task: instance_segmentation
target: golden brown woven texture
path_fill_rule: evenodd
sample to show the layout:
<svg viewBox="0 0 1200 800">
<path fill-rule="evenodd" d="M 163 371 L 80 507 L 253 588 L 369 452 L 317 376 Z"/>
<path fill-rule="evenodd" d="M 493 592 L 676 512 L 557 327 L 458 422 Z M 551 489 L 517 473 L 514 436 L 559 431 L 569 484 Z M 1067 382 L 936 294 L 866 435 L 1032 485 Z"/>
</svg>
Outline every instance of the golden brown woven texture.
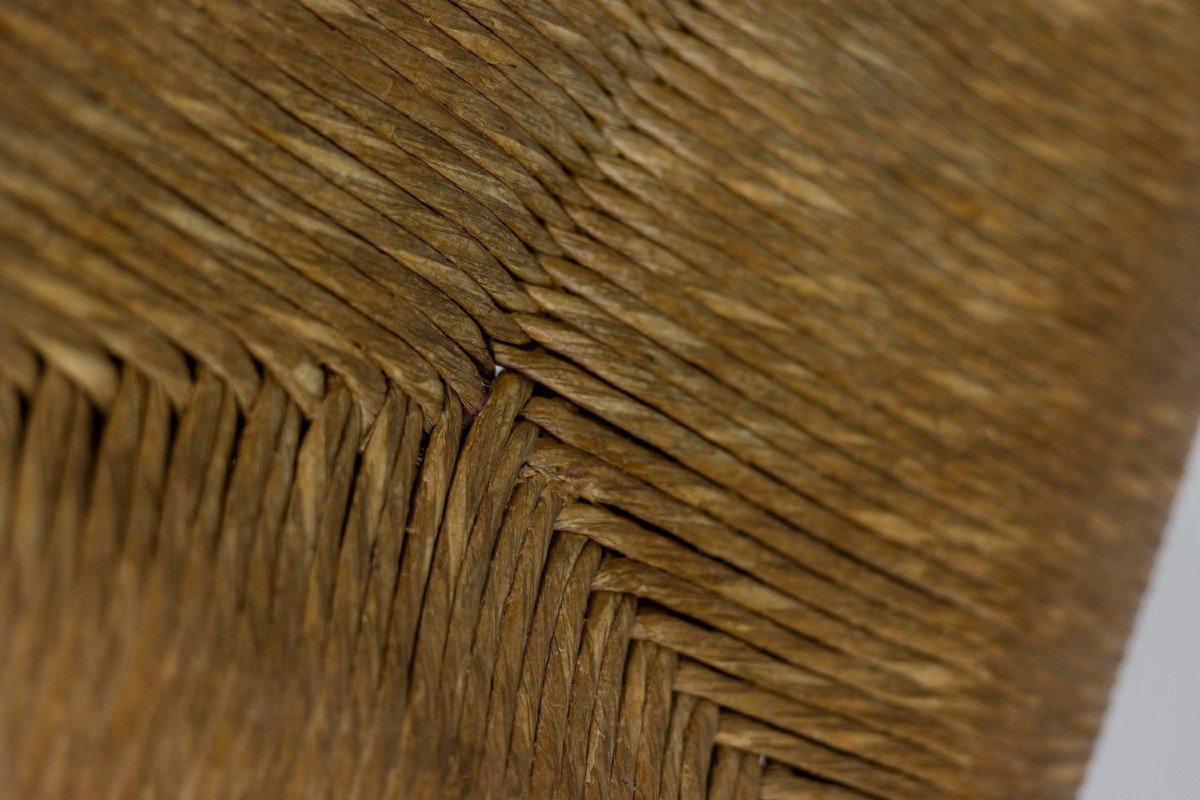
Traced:
<svg viewBox="0 0 1200 800">
<path fill-rule="evenodd" d="M 1200 7 L 1185 0 L 783 0 L 2 0 L 0 25 L 0 798 L 1069 798 L 1080 778 L 1146 574 L 1200 398 Z"/>
</svg>

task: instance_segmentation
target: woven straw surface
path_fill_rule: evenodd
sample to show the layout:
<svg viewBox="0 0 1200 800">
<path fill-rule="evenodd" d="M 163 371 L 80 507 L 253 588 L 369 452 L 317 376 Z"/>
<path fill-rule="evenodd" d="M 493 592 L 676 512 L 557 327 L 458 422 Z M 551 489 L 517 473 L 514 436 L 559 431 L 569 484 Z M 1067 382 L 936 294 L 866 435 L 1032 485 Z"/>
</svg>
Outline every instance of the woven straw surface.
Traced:
<svg viewBox="0 0 1200 800">
<path fill-rule="evenodd" d="M 721 798 L 1066 798 L 1078 784 L 1156 544 L 1200 397 L 1200 5 L 1176 0 L 3 0 L 0 4 L 0 798 Z"/>
</svg>

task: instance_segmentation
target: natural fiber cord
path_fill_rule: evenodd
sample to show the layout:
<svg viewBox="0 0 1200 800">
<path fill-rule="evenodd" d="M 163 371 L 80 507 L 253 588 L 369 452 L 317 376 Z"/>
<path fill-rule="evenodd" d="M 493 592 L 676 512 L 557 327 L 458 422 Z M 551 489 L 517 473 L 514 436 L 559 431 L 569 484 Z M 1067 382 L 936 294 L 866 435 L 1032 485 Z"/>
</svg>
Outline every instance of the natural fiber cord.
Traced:
<svg viewBox="0 0 1200 800">
<path fill-rule="evenodd" d="M 599 800 L 1070 798 L 1080 780 L 1200 406 L 1200 5 L 1182 0 L 0 0 L 0 800 L 164 798 L 585 798 Z"/>
</svg>

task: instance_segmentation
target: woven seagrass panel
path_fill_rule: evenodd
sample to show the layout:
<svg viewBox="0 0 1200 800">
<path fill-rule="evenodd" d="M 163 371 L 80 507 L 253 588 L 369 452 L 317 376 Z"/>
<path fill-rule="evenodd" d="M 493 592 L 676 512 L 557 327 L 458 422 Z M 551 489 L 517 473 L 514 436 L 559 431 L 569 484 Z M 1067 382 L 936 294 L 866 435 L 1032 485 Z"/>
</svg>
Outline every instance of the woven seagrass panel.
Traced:
<svg viewBox="0 0 1200 800">
<path fill-rule="evenodd" d="M 1070 798 L 1079 783 L 1153 556 L 1200 399 L 1200 5 L 1175 0 L 0 0 L 0 799 L 583 798 L 602 800 Z"/>
</svg>

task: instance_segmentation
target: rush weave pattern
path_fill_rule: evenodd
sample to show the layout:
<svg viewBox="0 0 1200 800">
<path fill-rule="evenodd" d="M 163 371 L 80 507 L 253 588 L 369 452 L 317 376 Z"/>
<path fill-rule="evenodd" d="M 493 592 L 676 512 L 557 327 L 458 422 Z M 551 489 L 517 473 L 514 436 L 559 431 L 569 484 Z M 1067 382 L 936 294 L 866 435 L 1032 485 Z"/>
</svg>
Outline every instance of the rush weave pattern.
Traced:
<svg viewBox="0 0 1200 800">
<path fill-rule="evenodd" d="M 0 799 L 121 798 L 584 798 L 600 800 L 1071 798 L 1080 781 L 1200 407 L 1200 7 L 1188 0 L 1019 0 L 0 0 Z"/>
</svg>

